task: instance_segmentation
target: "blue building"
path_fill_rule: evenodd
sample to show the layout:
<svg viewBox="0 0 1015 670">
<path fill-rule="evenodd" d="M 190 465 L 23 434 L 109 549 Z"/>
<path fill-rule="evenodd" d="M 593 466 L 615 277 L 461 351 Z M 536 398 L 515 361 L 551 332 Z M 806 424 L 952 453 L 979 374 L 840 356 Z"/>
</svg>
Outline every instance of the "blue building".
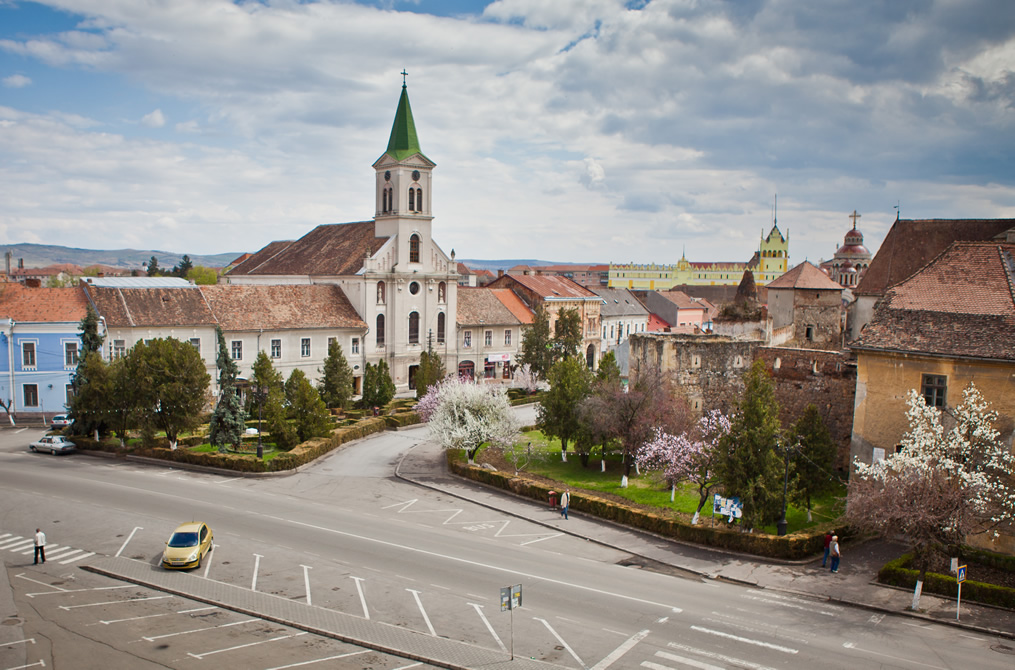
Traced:
<svg viewBox="0 0 1015 670">
<path fill-rule="evenodd" d="M 0 284 L 0 400 L 14 421 L 48 422 L 54 415 L 66 412 L 71 380 L 81 348 L 80 323 L 87 311 L 87 301 L 83 288 L 38 288 L 15 283 Z"/>
</svg>

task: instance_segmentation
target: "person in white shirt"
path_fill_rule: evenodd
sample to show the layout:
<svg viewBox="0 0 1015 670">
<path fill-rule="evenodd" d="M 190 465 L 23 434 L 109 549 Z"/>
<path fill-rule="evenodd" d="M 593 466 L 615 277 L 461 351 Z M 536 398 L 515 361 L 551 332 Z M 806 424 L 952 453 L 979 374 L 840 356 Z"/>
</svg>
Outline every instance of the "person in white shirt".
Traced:
<svg viewBox="0 0 1015 670">
<path fill-rule="evenodd" d="M 561 511 L 561 515 L 566 521 L 568 517 L 568 510 L 570 502 L 570 494 L 568 490 L 565 490 L 561 497 L 560 504 Z"/>
<path fill-rule="evenodd" d="M 37 527 L 34 542 L 34 564 L 38 564 L 40 559 L 43 564 L 45 563 L 45 553 L 46 535 Z"/>
</svg>

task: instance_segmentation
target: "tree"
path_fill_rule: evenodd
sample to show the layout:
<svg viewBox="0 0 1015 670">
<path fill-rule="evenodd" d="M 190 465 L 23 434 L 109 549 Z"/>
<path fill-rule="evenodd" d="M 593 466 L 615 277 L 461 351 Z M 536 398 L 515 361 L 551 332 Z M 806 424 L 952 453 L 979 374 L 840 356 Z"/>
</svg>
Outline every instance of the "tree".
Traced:
<svg viewBox="0 0 1015 670">
<path fill-rule="evenodd" d="M 532 372 L 540 379 L 545 378 L 553 361 L 552 341 L 550 336 L 549 319 L 547 312 L 541 304 L 537 304 L 534 310 L 533 323 L 524 332 L 521 345 L 522 352 L 518 361 L 523 365 L 527 364 Z"/>
<path fill-rule="evenodd" d="M 302 370 L 294 369 L 285 384 L 285 395 L 289 410 L 289 415 L 292 420 L 299 442 L 303 442 L 312 438 L 327 436 L 332 427 L 331 416 L 320 395 L 314 388 Z"/>
<path fill-rule="evenodd" d="M 515 440 L 518 430 L 518 424 L 504 390 L 498 387 L 476 384 L 458 377 L 449 377 L 430 390 L 419 404 L 430 403 L 433 407 L 432 411 L 421 411 L 421 416 L 426 415 L 431 437 L 445 449 L 466 449 L 469 463 L 474 463 L 475 456 L 486 442 L 508 447 Z"/>
<path fill-rule="evenodd" d="M 195 266 L 186 273 L 185 278 L 197 285 L 214 285 L 218 283 L 218 273 L 215 269 L 202 266 Z"/>
<path fill-rule="evenodd" d="M 616 359 L 615 352 L 609 351 L 602 356 L 599 366 L 596 372 L 596 381 L 601 384 L 620 384 L 621 380 L 621 371 Z"/>
<path fill-rule="evenodd" d="M 336 338 L 329 343 L 327 356 L 324 361 L 324 368 L 317 371 L 322 374 L 318 389 L 322 399 L 327 407 L 346 409 L 353 394 L 354 376 L 341 347 Z"/>
<path fill-rule="evenodd" d="M 290 450 L 299 443 L 298 434 L 290 421 L 287 402 L 283 385 L 268 387 L 264 401 L 264 414 L 266 426 L 272 440 L 277 448 L 281 450 Z"/>
<path fill-rule="evenodd" d="M 363 385 L 363 392 L 361 400 L 362 406 L 366 408 L 383 407 L 393 400 L 395 393 L 395 387 L 390 375 L 390 370 L 386 362 L 382 359 L 375 365 L 367 364 L 364 372 Z"/>
<path fill-rule="evenodd" d="M 513 376 L 513 383 L 517 388 L 521 388 L 531 393 L 537 389 L 539 381 L 537 376 L 533 371 L 529 364 L 523 364 L 516 369 Z"/>
<path fill-rule="evenodd" d="M 284 396 L 284 382 L 280 373 L 274 369 L 273 365 L 267 353 L 262 350 L 256 355 L 251 380 L 252 392 L 249 397 L 250 403 L 249 412 L 253 414 L 253 404 L 257 403 L 258 419 L 258 444 L 261 445 L 262 419 L 267 416 L 266 405 L 270 399 L 271 390 L 277 390 L 276 398 L 278 407 L 277 416 L 281 417 L 281 425 L 274 426 L 276 430 L 284 431 L 283 426 L 291 429 L 285 417 Z M 287 447 L 278 446 L 277 436 L 269 423 L 269 430 L 272 434 L 277 446 L 288 449 L 295 445 L 295 432 L 292 436 L 293 444 Z M 282 438 L 284 443 L 286 438 Z"/>
<path fill-rule="evenodd" d="M 806 506 L 808 523 L 812 521 L 811 506 L 813 498 L 833 490 L 837 480 L 832 471 L 837 453 L 837 448 L 816 406 L 810 403 L 794 426 L 792 434 L 799 448 L 794 453 L 794 466 L 797 477 L 795 489 L 795 498 Z"/>
<path fill-rule="evenodd" d="M 689 426 L 689 409 L 685 400 L 675 394 L 671 378 L 654 366 L 636 372 L 630 385 L 626 391 L 619 383 L 601 384 L 585 403 L 584 414 L 587 418 L 589 431 L 620 443 L 623 454 L 624 470 L 621 486 L 626 488 L 637 452 L 641 446 L 653 438 L 658 428 L 670 434 L 679 434 Z"/>
<path fill-rule="evenodd" d="M 73 419 L 72 429 L 74 433 L 83 435 L 91 433 L 96 436 L 105 430 L 110 404 L 115 399 L 111 396 L 110 381 L 111 374 L 99 352 L 93 351 L 79 357 L 77 366 L 72 379 L 72 392 L 69 402 L 70 415 Z"/>
<path fill-rule="evenodd" d="M 447 373 L 444 362 L 438 353 L 431 350 L 421 352 L 420 361 L 415 377 L 416 397 L 419 399 L 426 395 L 430 388 L 446 377 Z"/>
<path fill-rule="evenodd" d="M 577 438 L 582 428 L 579 413 L 579 404 L 592 393 L 592 374 L 582 360 L 576 357 L 568 357 L 557 362 L 551 367 L 548 377 L 550 388 L 543 397 L 537 411 L 537 425 L 547 436 L 559 438 L 561 442 L 562 460 L 566 461 L 566 454 L 568 442 Z M 586 449 L 582 466 L 587 466 L 588 454 Z"/>
<path fill-rule="evenodd" d="M 963 402 L 953 413 L 954 426 L 947 430 L 942 424 L 942 411 L 928 405 L 914 388 L 907 396 L 907 419 L 910 427 L 902 440 L 900 451 L 870 465 L 859 463 L 848 487 L 846 518 L 859 529 L 885 536 L 904 536 L 910 545 L 914 567 L 919 571 L 911 608 L 918 607 L 926 572 L 934 555 L 963 542 L 969 534 L 998 532 L 998 528 L 1015 522 L 1015 492 L 1011 487 L 1015 458 L 1001 439 L 995 425 L 998 416 L 971 383 L 963 392 Z"/>
<path fill-rule="evenodd" d="M 718 464 L 717 469 L 727 495 L 739 497 L 742 504 L 744 525 L 748 528 L 775 520 L 781 511 L 781 494 L 783 479 L 782 463 L 775 450 L 780 438 L 779 408 L 774 395 L 774 386 L 763 362 L 758 359 L 744 375 L 744 389 Z"/>
<path fill-rule="evenodd" d="M 221 327 L 215 326 L 218 344 L 218 351 L 216 362 L 219 373 L 219 400 L 212 414 L 209 429 L 209 439 L 212 445 L 217 447 L 219 453 L 226 453 L 226 444 L 232 444 L 235 450 L 239 448 L 245 429 L 245 413 L 240 399 L 236 391 L 236 380 L 239 370 L 229 353 Z"/>
<path fill-rule="evenodd" d="M 199 414 L 205 404 L 205 395 L 210 379 L 200 355 L 190 343 L 170 338 L 159 338 L 146 342 L 137 342 L 127 356 L 136 371 L 135 391 L 141 413 L 141 422 L 163 430 L 170 444 L 170 449 L 176 449 L 179 433 L 197 427 Z"/>
<path fill-rule="evenodd" d="M 194 266 L 192 261 L 189 256 L 185 254 L 179 263 L 173 268 L 172 273 L 175 277 L 186 278 L 188 274 Z"/>
<path fill-rule="evenodd" d="M 580 357 L 583 340 L 581 316 L 576 308 L 560 309 L 554 330 L 554 347 L 555 361 L 568 357 Z"/>
<path fill-rule="evenodd" d="M 159 266 L 158 259 L 153 255 L 149 260 L 146 267 L 147 276 L 152 277 L 161 274 Z"/>
<path fill-rule="evenodd" d="M 69 409 L 73 422 L 72 431 L 78 434 L 85 434 L 102 429 L 102 422 L 99 418 L 101 407 L 102 390 L 93 390 L 97 395 L 98 400 L 91 398 L 78 402 L 78 396 L 85 392 L 91 374 L 97 374 L 106 377 L 105 370 L 100 368 L 103 337 L 99 332 L 99 316 L 89 304 L 86 309 L 86 313 L 79 325 L 81 347 L 75 372 L 71 378 L 72 390 Z M 91 353 L 98 356 L 99 362 L 86 361 Z"/>
</svg>

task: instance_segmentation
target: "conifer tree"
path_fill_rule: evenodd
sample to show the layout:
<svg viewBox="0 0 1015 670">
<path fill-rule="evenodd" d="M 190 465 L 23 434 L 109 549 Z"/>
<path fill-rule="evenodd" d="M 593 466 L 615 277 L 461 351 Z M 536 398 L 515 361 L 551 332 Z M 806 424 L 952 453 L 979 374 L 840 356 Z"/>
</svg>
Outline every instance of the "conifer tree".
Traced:
<svg viewBox="0 0 1015 670">
<path fill-rule="evenodd" d="M 323 369 L 318 369 L 322 376 L 318 388 L 322 399 L 327 407 L 346 409 L 353 394 L 353 384 L 354 376 L 341 347 L 336 338 L 330 342 L 328 348 L 328 354 L 325 359 Z"/>
<path fill-rule="evenodd" d="M 219 453 L 225 453 L 227 444 L 232 444 L 236 449 L 240 445 L 245 428 L 245 413 L 235 387 L 238 370 L 236 363 L 229 354 L 221 327 L 216 327 L 218 346 L 218 353 L 216 361 L 219 372 L 219 399 L 211 418 L 209 430 L 209 439 L 212 445 L 217 446 Z"/>
<path fill-rule="evenodd" d="M 329 413 L 319 393 L 315 390 L 301 369 L 294 369 L 285 384 L 285 394 L 291 419 L 299 442 L 303 442 L 314 437 L 322 437 L 327 435 L 332 426 Z"/>
</svg>

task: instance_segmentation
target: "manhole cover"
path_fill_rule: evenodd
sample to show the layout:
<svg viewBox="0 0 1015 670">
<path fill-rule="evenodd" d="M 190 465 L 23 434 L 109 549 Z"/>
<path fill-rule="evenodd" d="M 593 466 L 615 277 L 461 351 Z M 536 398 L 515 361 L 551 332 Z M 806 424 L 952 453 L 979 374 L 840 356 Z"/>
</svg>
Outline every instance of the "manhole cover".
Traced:
<svg viewBox="0 0 1015 670">
<path fill-rule="evenodd" d="M 22 619 L 18 617 L 12 617 L 3 620 L 2 624 L 8 626 L 12 626 L 19 625 L 23 623 Z"/>
<path fill-rule="evenodd" d="M 1000 653 L 1003 653 L 1011 655 L 1015 655 L 1015 647 L 1002 643 L 998 643 L 991 646 L 991 649 Z"/>
</svg>

